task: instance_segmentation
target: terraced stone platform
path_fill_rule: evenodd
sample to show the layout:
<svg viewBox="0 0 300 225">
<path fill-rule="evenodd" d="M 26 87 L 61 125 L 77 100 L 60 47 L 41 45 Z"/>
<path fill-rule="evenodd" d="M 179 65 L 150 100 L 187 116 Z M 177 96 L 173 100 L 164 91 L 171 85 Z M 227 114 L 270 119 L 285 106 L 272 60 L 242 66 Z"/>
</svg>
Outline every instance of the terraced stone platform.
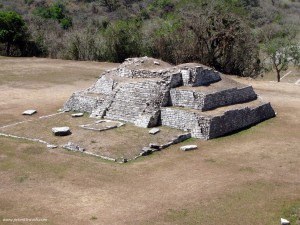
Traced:
<svg viewBox="0 0 300 225">
<path fill-rule="evenodd" d="M 264 103 L 257 99 L 257 96 L 252 87 L 243 85 L 212 69 L 195 63 L 184 64 L 177 66 L 173 66 L 159 60 L 146 57 L 141 58 L 134 58 L 128 59 L 116 69 L 104 72 L 100 77 L 95 84 L 86 90 L 74 93 L 64 105 L 63 110 L 72 110 L 91 113 L 92 117 L 111 119 L 134 123 L 137 126 L 146 128 L 162 125 L 168 126 L 190 132 L 192 137 L 204 139 L 208 139 L 218 137 L 263 121 L 275 116 L 275 112 L 269 103 Z"/>
</svg>

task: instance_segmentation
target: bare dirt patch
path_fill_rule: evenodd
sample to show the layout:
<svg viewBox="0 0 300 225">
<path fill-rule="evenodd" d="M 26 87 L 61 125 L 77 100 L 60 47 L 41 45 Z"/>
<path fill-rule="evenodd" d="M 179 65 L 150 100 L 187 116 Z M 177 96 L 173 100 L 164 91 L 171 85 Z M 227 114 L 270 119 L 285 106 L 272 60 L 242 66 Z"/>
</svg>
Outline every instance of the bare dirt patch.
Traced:
<svg viewBox="0 0 300 225">
<path fill-rule="evenodd" d="M 110 63 L 86 62 L 78 62 L 62 60 L 53 60 L 37 58 L 11 58 L 3 57 L 0 62 L 0 105 L 1 113 L 0 126 L 18 121 L 24 120 L 24 116 L 20 114 L 25 110 L 31 108 L 39 110 L 35 118 L 44 115 L 51 114 L 61 107 L 68 97 L 75 91 L 89 87 L 104 70 L 110 69 L 116 66 L 116 64 Z"/>
<path fill-rule="evenodd" d="M 272 105 L 277 113 L 277 117 L 235 134 L 208 141 L 190 140 L 125 165 L 111 163 L 78 153 L 55 149 L 49 150 L 43 145 L 26 141 L 0 137 L 0 224 L 11 224 L 3 222 L 3 218 L 48 218 L 47 224 L 118 224 L 122 225 L 127 224 L 203 224 L 214 225 L 219 224 L 268 225 L 279 224 L 280 216 L 299 224 L 299 219 L 293 219 L 293 209 L 299 205 L 300 181 L 299 177 L 300 171 L 300 89 L 297 85 L 285 83 L 280 84 L 239 78 L 233 78 L 240 82 L 251 85 L 265 101 L 271 101 Z M 93 74 L 84 82 L 84 72 L 92 64 L 84 62 L 59 61 L 63 64 L 76 63 L 77 70 L 82 72 L 81 76 L 74 75 L 73 83 L 63 82 L 64 78 L 57 77 L 57 81 L 49 82 L 48 78 L 41 76 L 39 81 L 27 79 L 3 82 L 0 86 L 0 125 L 25 120 L 19 113 L 29 108 L 36 108 L 38 113 L 29 119 L 56 112 L 73 91 L 84 89 L 95 82 L 96 77 L 107 64 L 99 63 Z M 19 64 L 31 62 L 30 67 L 35 68 L 41 59 L 25 59 L 11 58 L 9 63 Z M 190 152 L 182 152 L 178 148 L 185 144 L 197 144 L 200 149 Z M 45 63 L 55 67 L 56 60 L 43 59 Z M 13 73 L 22 74 L 22 69 L 12 68 Z M 0 59 L 0 69 L 6 64 Z M 47 76 L 48 67 L 41 72 Z M 6 75 L 1 72 L 0 76 L 6 80 Z M 34 73 L 34 69 L 28 70 L 28 74 Z M 126 139 L 126 144 L 135 141 Z M 63 70 L 68 74 L 66 66 Z M 53 73 L 49 67 L 49 75 Z M 15 81 L 18 85 L 14 86 Z"/>
</svg>

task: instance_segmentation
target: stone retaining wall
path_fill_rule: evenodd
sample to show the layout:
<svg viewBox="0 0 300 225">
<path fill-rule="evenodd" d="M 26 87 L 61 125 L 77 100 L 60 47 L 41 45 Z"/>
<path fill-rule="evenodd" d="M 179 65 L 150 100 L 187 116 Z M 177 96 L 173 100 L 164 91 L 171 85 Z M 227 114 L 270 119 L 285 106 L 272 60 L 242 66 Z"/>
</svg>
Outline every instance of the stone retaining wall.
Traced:
<svg viewBox="0 0 300 225">
<path fill-rule="evenodd" d="M 266 103 L 254 108 L 247 108 L 249 107 L 233 110 L 227 111 L 221 116 L 217 116 L 212 118 L 210 128 L 209 138 L 215 138 L 229 133 L 246 127 L 258 123 L 275 116 L 275 113 L 270 103 Z"/>
<path fill-rule="evenodd" d="M 173 128 L 181 129 L 186 131 L 191 132 L 192 137 L 196 138 L 207 139 L 215 138 L 243 128 L 260 122 L 275 116 L 275 113 L 269 102 L 254 108 L 244 108 L 236 109 L 228 111 L 223 114 L 219 116 L 215 116 L 205 117 L 198 114 L 194 112 L 188 110 L 173 108 L 161 108 L 161 121 L 162 125 L 169 126 Z"/>
<path fill-rule="evenodd" d="M 191 90 L 177 89 L 170 89 L 171 101 L 171 105 L 196 109 L 203 111 L 211 110 L 220 107 L 236 104 L 242 103 L 255 100 L 257 97 L 251 86 L 241 88 L 233 88 L 213 93 L 208 94 Z"/>
<path fill-rule="evenodd" d="M 92 112 L 95 107 L 96 109 L 98 105 L 101 105 L 102 101 L 99 97 L 89 96 L 84 92 L 77 92 L 73 93 L 69 100 L 64 104 L 63 109 L 64 110 L 71 110 L 75 111 L 92 113 Z"/>
<path fill-rule="evenodd" d="M 161 123 L 162 125 L 183 130 L 191 133 L 192 137 L 204 139 L 208 139 L 209 135 L 210 118 L 208 117 L 200 116 L 199 114 L 189 111 L 181 109 L 173 108 L 162 108 L 161 111 Z"/>
<path fill-rule="evenodd" d="M 217 92 L 205 95 L 204 105 L 202 109 L 203 111 L 208 110 L 214 109 L 220 107 L 225 106 L 242 103 L 252 101 L 258 98 L 256 94 L 251 86 L 247 86 L 249 87 L 238 88 L 234 88 Z"/>
<path fill-rule="evenodd" d="M 192 91 L 194 90 L 173 89 L 170 90 L 171 101 L 170 105 L 175 106 L 185 107 L 190 108 L 202 110 L 202 109 L 204 106 L 205 97 L 206 97 L 205 93 L 197 92 Z"/>
<path fill-rule="evenodd" d="M 221 79 L 219 72 L 215 71 L 212 69 L 208 69 L 204 68 L 201 66 L 195 66 L 197 67 L 183 69 L 180 71 L 182 75 L 184 85 L 189 86 L 203 86 L 208 85 L 212 83 L 220 81 Z"/>
<path fill-rule="evenodd" d="M 113 90 L 117 84 L 117 82 L 116 82 L 111 79 L 108 79 L 105 75 L 103 76 L 97 80 L 97 81 L 94 85 L 87 89 L 87 92 L 91 93 L 106 94 L 111 94 Z"/>
</svg>

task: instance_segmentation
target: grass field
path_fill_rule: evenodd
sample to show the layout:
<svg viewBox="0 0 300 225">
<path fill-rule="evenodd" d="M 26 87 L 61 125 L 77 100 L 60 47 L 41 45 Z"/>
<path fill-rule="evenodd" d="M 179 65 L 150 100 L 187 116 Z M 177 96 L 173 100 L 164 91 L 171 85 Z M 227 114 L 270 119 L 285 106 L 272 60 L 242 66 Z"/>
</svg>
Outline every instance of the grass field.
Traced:
<svg viewBox="0 0 300 225">
<path fill-rule="evenodd" d="M 277 113 L 277 117 L 232 135 L 207 141 L 192 139 L 180 144 L 172 146 L 162 151 L 126 164 L 117 164 L 89 156 L 60 149 L 47 149 L 44 145 L 22 140 L 0 137 L 0 224 L 12 224 L 4 219 L 40 218 L 48 221 L 33 224 L 73 224 L 78 225 L 87 224 L 170 225 L 179 224 L 232 225 L 269 225 L 280 224 L 281 216 L 291 221 L 293 225 L 300 224 L 300 87 L 292 83 L 272 83 L 268 81 L 246 79 L 233 77 L 237 81 L 252 85 L 257 93 L 266 101 L 270 101 Z M 103 70 L 113 68 L 114 64 L 90 62 L 78 62 L 32 58 L 5 58 L 0 60 L 0 126 L 28 119 L 20 114 L 26 109 L 33 108 L 39 111 L 32 119 L 56 112 L 74 91 L 86 88 L 95 82 L 96 78 Z M 199 149 L 191 152 L 183 152 L 179 150 L 180 145 L 187 144 L 198 144 Z M 38 124 L 30 130 L 43 136 L 43 126 Z M 32 224 L 28 222 L 16 222 L 13 224 Z M 106 140 L 115 145 L 116 139 Z M 135 142 L 129 138 L 128 143 Z"/>
<path fill-rule="evenodd" d="M 143 147 L 148 147 L 150 143 L 157 143 L 161 145 L 169 142 L 177 136 L 184 133 L 183 131 L 166 127 L 159 127 L 161 131 L 158 134 L 154 135 L 149 134 L 149 129 L 140 128 L 128 123 L 121 127 L 101 132 L 84 129 L 79 126 L 89 124 L 95 127 L 97 119 L 90 118 L 87 116 L 79 118 L 72 118 L 71 113 L 72 112 L 55 115 L 50 117 L 33 119 L 24 123 L 18 124 L 4 128 L 0 128 L 0 132 L 7 134 L 33 139 L 38 139 L 54 145 L 63 145 L 71 142 L 82 147 L 89 152 L 100 155 L 116 159 L 121 158 L 131 159 L 138 155 Z M 60 127 L 62 126 L 66 126 L 70 127 L 72 134 L 68 136 L 60 137 L 54 136 L 51 131 L 53 127 Z M 103 127 L 111 125 L 116 125 L 116 123 L 105 123 L 97 124 Z"/>
</svg>

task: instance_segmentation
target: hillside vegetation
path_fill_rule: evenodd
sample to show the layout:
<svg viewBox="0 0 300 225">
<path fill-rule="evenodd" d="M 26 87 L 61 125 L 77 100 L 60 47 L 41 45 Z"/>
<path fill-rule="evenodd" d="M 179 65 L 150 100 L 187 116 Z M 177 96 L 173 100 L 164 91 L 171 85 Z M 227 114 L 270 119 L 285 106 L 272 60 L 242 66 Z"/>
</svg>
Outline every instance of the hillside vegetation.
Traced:
<svg viewBox="0 0 300 225">
<path fill-rule="evenodd" d="M 297 40 L 298 29 L 300 18 L 300 0 L 218 0 L 214 1 L 202 0 L 62 0 L 20 0 L 10 1 L 0 0 L 0 12 L 6 12 L 13 11 L 22 16 L 26 29 L 22 28 L 22 32 L 18 34 L 16 39 L 10 37 L 8 42 L 4 37 L 6 32 L 0 32 L 0 55 L 27 56 L 37 56 L 66 59 L 122 62 L 125 58 L 145 55 L 160 58 L 173 64 L 195 61 L 212 67 L 224 73 L 236 74 L 242 76 L 256 76 L 261 72 L 263 57 L 259 54 L 265 49 L 272 49 L 267 45 L 274 39 L 288 38 L 290 46 L 290 40 Z M 273 52 L 264 51 L 269 55 Z M 6 20 L 0 27 L 7 22 Z"/>
</svg>

